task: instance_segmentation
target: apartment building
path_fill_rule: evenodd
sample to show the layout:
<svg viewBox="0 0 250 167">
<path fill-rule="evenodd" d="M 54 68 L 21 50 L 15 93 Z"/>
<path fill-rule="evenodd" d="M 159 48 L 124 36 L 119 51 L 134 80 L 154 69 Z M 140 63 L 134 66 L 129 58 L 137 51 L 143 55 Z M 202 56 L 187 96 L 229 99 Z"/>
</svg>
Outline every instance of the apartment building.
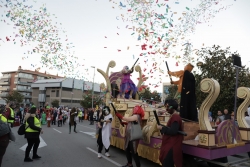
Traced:
<svg viewBox="0 0 250 167">
<path fill-rule="evenodd" d="M 88 90 L 88 89 L 92 90 L 92 85 L 94 85 L 90 82 L 85 82 L 82 80 L 75 79 L 71 78 L 61 78 L 57 79 L 53 79 L 39 80 L 31 84 L 32 90 L 32 102 L 37 106 L 43 106 L 47 101 L 51 106 L 51 102 L 58 99 L 60 107 L 61 106 L 76 107 L 80 107 L 80 100 L 82 100 L 82 96 L 84 92 L 84 90 Z M 100 85 L 95 83 L 94 86 L 94 92 L 95 94 L 99 94 L 101 93 L 100 89 Z"/>
<path fill-rule="evenodd" d="M 3 98 L 7 96 L 9 92 L 15 90 L 24 95 L 24 99 L 23 103 L 25 104 L 29 104 L 31 102 L 32 92 L 31 85 L 34 81 L 39 80 L 51 78 L 64 78 L 57 75 L 52 75 L 44 73 L 42 73 L 38 71 L 25 70 L 21 68 L 21 66 L 20 65 L 16 71 L 10 71 L 2 72 L 2 76 L 3 75 L 0 79 L 0 98 Z"/>
</svg>

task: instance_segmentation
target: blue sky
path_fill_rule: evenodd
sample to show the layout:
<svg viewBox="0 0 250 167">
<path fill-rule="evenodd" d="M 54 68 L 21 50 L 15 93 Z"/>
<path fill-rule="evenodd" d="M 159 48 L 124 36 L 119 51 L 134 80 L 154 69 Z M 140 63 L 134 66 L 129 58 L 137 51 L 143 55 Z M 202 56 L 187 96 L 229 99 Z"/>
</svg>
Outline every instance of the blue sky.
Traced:
<svg viewBox="0 0 250 167">
<path fill-rule="evenodd" d="M 63 23 L 59 26 L 68 32 L 61 34 L 64 38 L 67 34 L 67 39 L 74 44 L 73 52 L 75 56 L 79 57 L 79 62 L 83 65 L 80 70 L 86 75 L 85 78 L 91 81 L 93 76 L 93 68 L 89 67 L 92 66 L 105 70 L 110 60 L 116 60 L 116 67 L 110 71 L 120 71 L 125 65 L 132 66 L 136 58 L 140 58 L 139 62 L 142 68 L 150 69 L 152 66 L 151 62 L 145 63 L 145 57 L 140 57 L 141 49 L 137 45 L 142 45 L 143 41 L 138 41 L 136 36 L 131 35 L 132 31 L 125 27 L 138 26 L 134 23 L 121 21 L 121 14 L 126 16 L 128 8 L 124 9 L 118 7 L 120 1 L 98 0 L 39 0 L 38 2 L 28 1 L 24 3 L 33 4 L 33 9 L 38 8 L 45 3 L 48 13 L 53 14 L 57 17 L 52 20 L 52 24 Z M 222 0 L 218 3 L 222 6 L 232 4 L 229 8 L 216 14 L 214 18 L 210 19 L 209 23 L 197 24 L 195 33 L 190 34 L 189 38 L 194 50 L 206 46 L 211 46 L 216 43 L 224 48 L 230 46 L 232 51 L 238 51 L 242 58 L 242 64 L 250 66 L 248 46 L 250 34 L 250 22 L 249 24 L 250 13 L 249 8 L 250 4 L 249 0 Z M 0 41 L 0 48 L 1 62 L 0 71 L 16 70 L 20 64 L 25 69 L 35 69 L 42 66 L 39 64 L 40 54 L 30 54 L 28 59 L 22 60 L 24 53 L 31 49 L 33 44 L 22 47 L 12 42 L 4 42 Z M 199 0 L 174 0 L 167 1 L 173 12 L 178 12 L 173 23 L 178 23 L 178 15 L 188 7 L 191 9 L 199 4 Z M 0 38 L 5 39 L 5 37 L 13 34 L 13 26 L 7 25 L 2 21 L 0 23 Z M 183 64 L 176 65 L 176 59 L 164 59 L 169 61 L 170 69 L 179 70 L 183 68 Z M 95 80 L 100 83 L 104 81 L 103 77 L 96 71 Z M 41 71 L 48 71 L 53 74 L 60 73 L 60 71 L 42 68 Z M 150 78 L 147 83 L 155 84 L 160 81 L 156 78 Z M 4 14 L 5 8 L 0 6 L 0 15 Z M 170 78 L 162 77 L 162 82 L 168 82 Z M 138 74 L 133 72 L 133 78 L 135 82 Z M 181 55 L 177 49 L 173 50 L 177 55 Z M 157 59 L 156 54 L 156 61 L 165 61 L 161 58 Z M 164 65 L 162 65 L 162 69 L 166 72 Z M 159 0 L 159 2 L 166 3 L 164 0 Z M 161 87 L 156 89 L 161 92 Z M 123 0 L 121 2 L 126 3 Z M 34 68 L 32 65 L 36 65 Z"/>
</svg>

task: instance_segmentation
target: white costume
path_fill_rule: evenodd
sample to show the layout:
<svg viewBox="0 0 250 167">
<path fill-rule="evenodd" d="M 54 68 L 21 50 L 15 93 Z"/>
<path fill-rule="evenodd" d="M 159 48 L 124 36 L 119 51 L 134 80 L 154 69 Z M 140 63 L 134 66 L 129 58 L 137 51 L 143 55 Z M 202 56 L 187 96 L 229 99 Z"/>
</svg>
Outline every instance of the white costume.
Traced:
<svg viewBox="0 0 250 167">
<path fill-rule="evenodd" d="M 101 129 L 98 129 L 98 134 L 99 134 L 97 139 L 98 149 L 98 158 L 102 158 L 101 153 L 104 145 L 105 151 L 105 156 L 109 157 L 110 156 L 109 151 L 110 144 L 111 130 L 111 123 L 113 119 L 113 118 L 110 112 L 110 108 L 107 106 L 106 105 L 103 109 L 102 114 L 99 119 L 98 122 L 98 126 L 101 126 Z"/>
<path fill-rule="evenodd" d="M 102 128 L 102 141 L 105 148 L 108 149 L 110 145 L 111 129 L 111 123 L 108 123 L 108 125 L 105 121 Z M 110 114 L 104 117 L 104 121 L 111 119 L 109 118 L 113 119 L 112 115 Z"/>
</svg>

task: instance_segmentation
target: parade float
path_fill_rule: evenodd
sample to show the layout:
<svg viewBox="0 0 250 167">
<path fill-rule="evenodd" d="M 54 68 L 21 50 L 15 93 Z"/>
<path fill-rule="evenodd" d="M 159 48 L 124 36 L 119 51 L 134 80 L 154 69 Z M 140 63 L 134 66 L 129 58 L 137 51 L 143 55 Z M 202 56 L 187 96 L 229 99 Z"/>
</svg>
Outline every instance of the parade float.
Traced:
<svg viewBox="0 0 250 167">
<path fill-rule="evenodd" d="M 237 117 L 238 127 L 234 121 L 228 120 L 224 121 L 215 127 L 210 122 L 208 118 L 208 113 L 210 108 L 217 98 L 220 92 L 220 85 L 215 79 L 206 78 L 201 81 L 200 86 L 201 91 L 208 94 L 199 109 L 199 122 L 193 122 L 183 121 L 184 128 L 183 131 L 187 134 L 184 138 L 183 145 L 183 153 L 196 160 L 201 160 L 223 166 L 232 166 L 241 164 L 241 166 L 249 166 L 250 162 L 248 157 L 237 156 L 237 154 L 247 153 L 250 152 L 250 128 L 244 119 L 245 115 L 244 114 L 250 104 L 250 89 L 245 87 L 238 87 L 237 94 L 238 98 L 245 99 L 238 108 L 237 113 Z M 145 111 L 145 115 L 142 121 L 142 125 L 143 139 L 139 141 L 138 154 L 142 157 L 154 162 L 160 165 L 159 156 L 161 145 L 161 136 L 160 132 L 157 128 L 157 122 L 153 112 L 155 110 L 159 110 L 159 104 L 149 105 L 145 101 L 139 100 L 139 94 L 143 92 L 143 82 L 147 79 L 142 74 L 141 68 L 139 65 L 135 66 L 135 71 L 139 73 L 138 83 L 137 85 L 138 91 L 133 100 L 131 99 L 119 98 L 118 94 L 119 92 L 119 86 L 121 82 L 121 72 L 116 72 L 109 74 L 109 69 L 115 67 L 116 65 L 115 61 L 110 61 L 107 68 L 106 72 L 100 69 L 96 69 L 106 80 L 105 88 L 106 90 L 105 101 L 106 105 L 113 104 L 117 112 L 118 112 L 126 117 L 131 116 L 133 108 L 137 105 L 141 105 Z M 122 126 L 119 119 L 115 116 L 114 109 L 111 107 L 114 120 L 112 123 L 112 128 L 111 145 L 124 150 L 124 141 L 126 125 Z M 241 160 L 229 163 L 222 163 L 215 160 L 235 155 Z M 158 115 L 160 123 L 166 125 L 169 118 L 169 115 Z M 189 166 L 195 166 L 191 160 L 191 164 L 185 163 Z"/>
</svg>

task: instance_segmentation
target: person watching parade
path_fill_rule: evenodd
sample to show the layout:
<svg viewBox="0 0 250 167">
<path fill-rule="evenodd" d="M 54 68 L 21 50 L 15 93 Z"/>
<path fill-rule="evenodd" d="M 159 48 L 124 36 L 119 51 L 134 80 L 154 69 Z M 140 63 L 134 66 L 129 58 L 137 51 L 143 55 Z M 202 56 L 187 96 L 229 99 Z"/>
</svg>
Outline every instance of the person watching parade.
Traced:
<svg viewBox="0 0 250 167">
<path fill-rule="evenodd" d="M 79 123 L 82 122 L 82 114 L 83 116 L 82 112 L 83 113 L 79 108 L 78 111 L 78 115 Z"/>
<path fill-rule="evenodd" d="M 5 153 L 9 143 L 10 138 L 9 135 L 8 129 L 5 128 L 5 130 L 1 129 L 0 136 L 0 167 L 1 167 L 3 157 Z M 3 123 L 7 124 L 7 118 L 1 113 L 5 110 L 2 108 L 1 107 L 0 114 L 0 119 Z M 8 124 L 7 126 L 9 126 Z"/>
<path fill-rule="evenodd" d="M 45 106 L 45 109 L 49 110 L 51 107 L 49 106 L 48 101 Z"/>
<path fill-rule="evenodd" d="M 170 118 L 167 123 L 166 127 L 159 125 L 157 127 L 160 131 L 162 135 L 162 145 L 161 147 L 159 159 L 162 165 L 162 167 L 182 167 L 182 149 L 183 135 L 179 134 L 178 135 L 178 131 L 182 131 L 183 127 L 182 126 L 182 120 L 177 111 L 178 105 L 178 103 L 174 100 L 170 99 L 165 101 L 165 105 L 166 111 L 170 114 Z"/>
<path fill-rule="evenodd" d="M 69 135 L 71 132 L 71 126 L 74 126 L 74 132 L 77 133 L 76 128 L 76 118 L 78 114 L 76 109 L 77 108 L 73 107 L 70 112 L 69 123 Z"/>
<path fill-rule="evenodd" d="M 6 117 L 8 121 L 7 121 L 11 126 L 11 128 L 13 128 L 15 119 L 15 114 L 13 108 L 16 106 L 12 103 L 8 103 L 6 106 L 5 113 L 5 117 Z"/>
<path fill-rule="evenodd" d="M 26 122 L 25 129 L 26 127 L 25 133 L 25 137 L 27 140 L 28 145 L 27 146 L 25 151 L 25 155 L 24 162 L 30 162 L 34 161 L 32 160 L 33 159 L 40 159 L 41 157 L 37 155 L 37 151 L 40 143 L 40 139 L 39 137 L 43 132 L 41 126 L 40 120 L 36 117 L 36 107 L 32 107 L 29 112 L 30 113 L 27 113 L 25 117 L 24 122 Z M 33 157 L 32 158 L 28 157 L 31 150 L 33 146 Z"/>
<path fill-rule="evenodd" d="M 31 106 L 31 108 L 36 108 L 36 107 L 32 101 Z"/>
</svg>

